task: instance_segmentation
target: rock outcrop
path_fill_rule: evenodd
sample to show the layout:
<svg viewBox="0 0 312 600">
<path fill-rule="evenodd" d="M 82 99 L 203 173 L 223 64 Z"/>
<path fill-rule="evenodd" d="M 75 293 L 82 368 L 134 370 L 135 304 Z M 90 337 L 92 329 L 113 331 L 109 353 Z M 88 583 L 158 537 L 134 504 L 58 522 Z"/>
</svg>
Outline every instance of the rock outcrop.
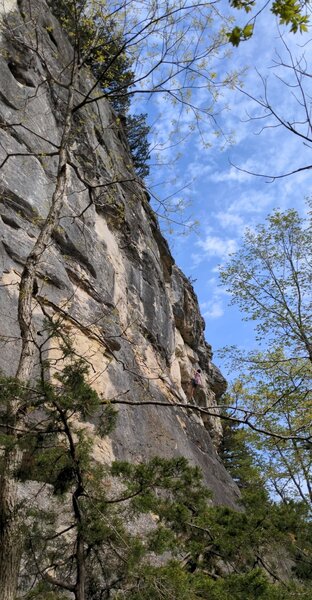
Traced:
<svg viewBox="0 0 312 600">
<path fill-rule="evenodd" d="M 122 126 L 106 100 L 97 100 L 75 114 L 75 133 L 71 148 L 70 177 L 67 200 L 49 246 L 38 264 L 33 306 L 38 348 L 42 342 L 45 315 L 60 315 L 66 333 L 90 366 L 90 382 L 104 398 L 138 402 L 184 404 L 189 399 L 189 385 L 194 369 L 202 369 L 203 385 L 196 393 L 194 403 L 211 409 L 212 416 L 202 417 L 183 408 L 144 404 L 140 407 L 120 404 L 117 428 L 112 437 L 98 444 L 98 456 L 109 461 L 115 457 L 137 461 L 160 455 L 164 457 L 183 455 L 202 468 L 207 485 L 212 489 L 215 501 L 235 505 L 238 495 L 237 488 L 225 470 L 216 452 L 222 431 L 216 402 L 227 386 L 224 379 L 212 360 L 211 348 L 204 340 L 204 324 L 192 286 L 175 264 L 149 203 L 144 184 L 135 176 Z M 55 184 L 57 148 L 62 135 L 61 114 L 65 91 L 55 81 L 64 76 L 72 57 L 72 48 L 44 0 L 32 1 L 32 19 L 36 19 L 37 52 L 33 45 L 33 22 L 27 20 L 28 2 L 2 2 L 5 20 L 15 35 L 2 34 L 0 64 L 1 91 L 0 96 L 0 191 L 1 267 L 2 283 L 0 291 L 1 337 L 0 369 L 8 375 L 15 375 L 20 349 L 20 333 L 17 315 L 17 303 L 21 270 L 47 215 Z M 81 75 L 77 101 L 91 88 L 92 79 L 85 70 Z M 57 364 L 59 351 L 51 343 L 46 355 Z M 38 358 L 33 375 L 37 374 Z"/>
</svg>

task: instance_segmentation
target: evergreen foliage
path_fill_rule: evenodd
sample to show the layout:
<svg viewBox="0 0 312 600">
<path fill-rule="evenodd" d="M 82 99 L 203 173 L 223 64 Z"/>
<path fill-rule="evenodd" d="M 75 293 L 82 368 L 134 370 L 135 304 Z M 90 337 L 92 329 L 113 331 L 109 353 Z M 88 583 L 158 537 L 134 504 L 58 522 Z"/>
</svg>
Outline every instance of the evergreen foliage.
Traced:
<svg viewBox="0 0 312 600">
<path fill-rule="evenodd" d="M 148 163 L 150 156 L 148 136 L 150 128 L 147 124 L 147 114 L 143 113 L 138 115 L 128 115 L 126 118 L 126 132 L 129 145 L 133 162 L 134 165 L 139 176 L 143 178 L 149 175 L 149 167 Z"/>
<path fill-rule="evenodd" d="M 261 464 L 257 466 L 258 458 L 252 443 L 252 436 L 240 426 L 225 421 L 225 434 L 221 455 L 227 467 L 240 487 L 242 494 L 242 504 L 245 510 L 242 516 L 237 512 L 236 519 L 242 518 L 245 524 L 237 525 L 237 531 L 241 531 L 241 541 L 237 547 L 253 548 L 251 557 L 258 557 L 259 566 L 265 566 L 262 562 L 266 563 L 266 553 L 269 557 L 273 549 L 277 558 L 281 552 L 285 560 L 291 560 L 291 571 L 294 577 L 306 583 L 296 589 L 299 597 L 307 597 L 312 588 L 312 582 L 311 567 L 312 563 L 311 522 L 309 509 L 304 502 L 288 499 L 281 502 L 271 499 L 266 489 L 264 475 L 261 471 Z M 231 549 L 235 554 L 235 547 Z"/>
<path fill-rule="evenodd" d="M 230 474 L 241 490 L 245 490 L 254 486 L 258 487 L 263 485 L 259 471 L 255 465 L 255 461 L 254 450 L 248 440 L 250 440 L 248 432 L 243 428 L 234 422 L 228 421 L 223 421 L 223 435 L 220 450 L 220 454 L 223 463 Z"/>
<path fill-rule="evenodd" d="M 106 434 L 112 426 L 112 410 L 87 383 L 88 367 L 66 344 L 66 364 L 61 373 L 56 373 L 54 382 L 42 377 L 36 387 L 21 386 L 16 380 L 3 377 L 1 381 L 2 397 L 1 423 L 8 425 L 6 407 L 11 393 L 27 399 L 28 426 L 17 441 L 24 452 L 22 467 L 15 476 L 23 481 L 36 480 L 40 488 L 28 504 L 24 526 L 24 545 L 22 585 L 23 597 L 28 600 L 64 600 L 68 591 L 72 592 L 76 600 L 103 600 L 112 596 L 124 600 L 171 599 L 180 600 L 198 599 L 217 600 L 305 600 L 311 587 L 310 524 L 304 505 L 293 502 L 288 505 L 274 503 L 270 500 L 248 450 L 244 432 L 235 426 L 226 426 L 222 455 L 242 491 L 242 509 L 235 511 L 225 507 L 212 505 L 198 469 L 190 466 L 183 457 L 167 460 L 156 457 L 147 463 L 114 462 L 111 466 L 98 463 L 94 457 L 98 428 L 91 427 L 86 419 L 103 424 L 107 420 Z M 281 582 L 278 566 L 274 567 L 274 560 L 282 551 L 291 557 L 296 583 Z M 83 571 L 83 595 L 78 590 L 77 582 Z"/>
<path fill-rule="evenodd" d="M 22 482 L 36 481 L 34 494 L 17 508 L 23 511 L 23 571 L 19 579 L 24 600 L 64 600 L 69 592 L 78 600 L 105 600 L 113 596 L 122 600 L 172 599 L 179 600 L 308 600 L 312 581 L 311 523 L 306 505 L 292 500 L 278 504 L 270 499 L 256 464 L 257 455 L 253 452 L 250 439 L 242 428 L 226 422 L 221 457 L 242 491 L 241 506 L 238 510 L 211 505 L 209 492 L 203 484 L 199 469 L 191 467 L 183 457 L 166 460 L 156 457 L 146 463 L 115 462 L 111 465 L 96 461 L 96 443 L 114 427 L 116 412 L 88 385 L 88 365 L 77 354 L 57 322 L 47 322 L 48 334 L 59 341 L 64 363 L 52 378 L 47 373 L 48 364 L 42 363 L 41 377 L 37 385 L 21 384 L 13 378 L 1 377 L 1 424 L 5 445 L 18 444 L 24 456 L 14 476 Z M 25 414 L 24 427 L 17 437 L 11 435 L 12 420 L 8 411 L 14 394 Z M 278 560 L 280 555 L 291 564 L 291 572 L 285 575 Z"/>
</svg>

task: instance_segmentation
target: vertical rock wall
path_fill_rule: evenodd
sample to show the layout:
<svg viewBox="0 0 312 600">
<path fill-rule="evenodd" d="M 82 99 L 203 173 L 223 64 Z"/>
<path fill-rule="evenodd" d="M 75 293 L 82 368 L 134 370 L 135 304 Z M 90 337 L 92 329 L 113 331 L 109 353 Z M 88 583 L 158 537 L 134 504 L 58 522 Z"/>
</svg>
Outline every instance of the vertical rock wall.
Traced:
<svg viewBox="0 0 312 600">
<path fill-rule="evenodd" d="M 61 316 L 64 331 L 90 366 L 90 382 L 105 399 L 117 398 L 137 402 L 153 402 L 185 403 L 189 397 L 189 385 L 194 369 L 202 369 L 203 385 L 196 393 L 194 403 L 214 408 L 226 385 L 221 373 L 211 362 L 211 348 L 204 340 L 204 324 L 192 286 L 175 264 L 150 206 L 144 185 L 134 174 L 124 132 L 107 101 L 100 100 L 76 113 L 70 160 L 70 182 L 60 220 L 47 251 L 42 255 L 37 274 L 37 289 L 33 299 L 33 313 L 36 325 L 37 345 L 42 344 L 44 335 L 44 314 Z M 17 317 L 17 302 L 21 270 L 48 211 L 56 180 L 57 149 L 62 133 L 62 112 L 65 90 L 56 82 L 61 78 L 65 82 L 72 55 L 71 46 L 44 0 L 32 0 L 29 20 L 29 2 L 2 2 L 2 14 L 14 36 L 2 32 L 0 60 L 1 89 L 0 94 L 0 229 L 1 233 L 0 262 L 2 285 L 0 289 L 0 369 L 7 374 L 14 375 L 20 351 L 20 334 Z M 202 468 L 206 482 L 213 492 L 216 501 L 234 504 L 237 498 L 237 489 L 218 458 L 215 448 L 220 441 L 221 426 L 217 407 L 214 416 L 203 418 L 184 409 L 147 405 L 138 407 L 120 405 L 117 428 L 112 437 L 98 444 L 98 458 L 109 461 L 116 457 L 138 461 L 157 455 L 166 456 L 183 455 Z M 81 75 L 77 101 L 89 90 L 93 78 L 85 70 Z M 58 349 L 51 345 L 44 350 L 56 369 L 58 364 Z M 34 22 L 37 36 L 37 47 L 34 51 Z M 38 356 L 34 376 L 38 367 Z"/>
</svg>

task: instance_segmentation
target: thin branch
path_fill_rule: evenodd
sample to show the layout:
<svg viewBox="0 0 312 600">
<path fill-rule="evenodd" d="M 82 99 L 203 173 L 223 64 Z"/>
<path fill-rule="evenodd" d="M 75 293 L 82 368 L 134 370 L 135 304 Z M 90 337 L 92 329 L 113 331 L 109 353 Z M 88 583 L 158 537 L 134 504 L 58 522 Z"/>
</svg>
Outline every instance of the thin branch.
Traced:
<svg viewBox="0 0 312 600">
<path fill-rule="evenodd" d="M 303 167 L 298 168 L 283 174 L 277 175 L 270 175 L 262 173 L 258 173 L 244 169 L 241 167 L 239 167 L 230 161 L 229 161 L 231 166 L 232 166 L 239 171 L 257 177 L 268 179 L 267 183 L 271 183 L 275 181 L 277 179 L 281 179 L 298 173 L 312 169 L 312 165 L 307 165 Z"/>
<path fill-rule="evenodd" d="M 249 411 L 246 411 L 246 418 L 241 419 L 224 414 L 219 414 L 210 410 L 191 404 L 163 402 L 153 400 L 149 401 L 136 402 L 128 400 L 113 399 L 110 402 L 104 401 L 103 404 L 121 404 L 140 407 L 141 406 L 151 405 L 156 406 L 168 407 L 173 409 L 178 407 L 179 408 L 188 409 L 203 414 L 241 424 L 246 425 L 254 431 L 261 433 L 267 436 L 286 441 L 289 440 L 295 440 L 303 442 L 310 442 L 312 438 L 312 434 L 306 437 L 295 435 L 286 435 L 271 431 L 257 426 L 250 422 L 250 418 L 253 414 Z M 218 410 L 218 405 L 214 408 Z M 244 410 L 243 408 L 238 410 Z"/>
</svg>

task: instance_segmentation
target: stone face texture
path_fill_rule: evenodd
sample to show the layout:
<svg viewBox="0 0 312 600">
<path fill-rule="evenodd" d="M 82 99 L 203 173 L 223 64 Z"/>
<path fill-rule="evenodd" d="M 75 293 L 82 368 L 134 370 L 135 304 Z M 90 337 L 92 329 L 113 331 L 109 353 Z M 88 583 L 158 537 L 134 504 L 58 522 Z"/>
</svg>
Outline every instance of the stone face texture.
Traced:
<svg viewBox="0 0 312 600">
<path fill-rule="evenodd" d="M 201 416 L 178 407 L 120 405 L 118 425 L 111 439 L 100 446 L 98 454 L 112 461 L 113 457 L 138 461 L 157 455 L 165 457 L 183 455 L 203 469 L 204 477 L 216 501 L 234 505 L 238 497 L 238 490 L 218 458 L 215 448 L 220 440 L 221 428 L 216 399 L 225 391 L 226 383 L 218 369 L 211 363 L 212 353 L 204 338 L 204 324 L 192 286 L 175 264 L 150 206 L 144 185 L 134 174 L 124 133 L 108 103 L 99 99 L 76 113 L 70 156 L 70 180 L 59 224 L 48 248 L 41 258 L 37 272 L 38 291 L 32 303 L 39 344 L 44 341 L 43 311 L 63 316 L 64 330 L 90 365 L 90 380 L 104 399 L 120 398 L 126 401 L 184 403 L 190 398 L 189 384 L 195 369 L 202 369 L 203 387 L 197 390 L 193 401 L 200 406 L 209 406 L 216 416 Z M 7 374 L 14 375 L 20 351 L 19 328 L 17 318 L 18 287 L 22 268 L 48 212 L 55 183 L 57 159 L 55 153 L 62 134 L 62 108 L 67 91 L 53 80 L 68 81 L 72 49 L 44 1 L 34 0 L 32 4 L 32 24 L 23 21 L 22 11 L 27 16 L 28 2 L 19 1 L 19 10 L 5 14 L 11 35 L 1 37 L 0 72 L 1 84 L 0 103 L 0 193 L 1 269 L 2 285 L 0 289 L 1 333 L 0 369 Z M 77 103 L 89 89 L 93 79 L 87 71 L 82 71 Z M 32 52 L 34 27 L 38 34 L 39 52 Z M 50 348 L 47 356 L 57 358 L 58 349 Z"/>
</svg>

